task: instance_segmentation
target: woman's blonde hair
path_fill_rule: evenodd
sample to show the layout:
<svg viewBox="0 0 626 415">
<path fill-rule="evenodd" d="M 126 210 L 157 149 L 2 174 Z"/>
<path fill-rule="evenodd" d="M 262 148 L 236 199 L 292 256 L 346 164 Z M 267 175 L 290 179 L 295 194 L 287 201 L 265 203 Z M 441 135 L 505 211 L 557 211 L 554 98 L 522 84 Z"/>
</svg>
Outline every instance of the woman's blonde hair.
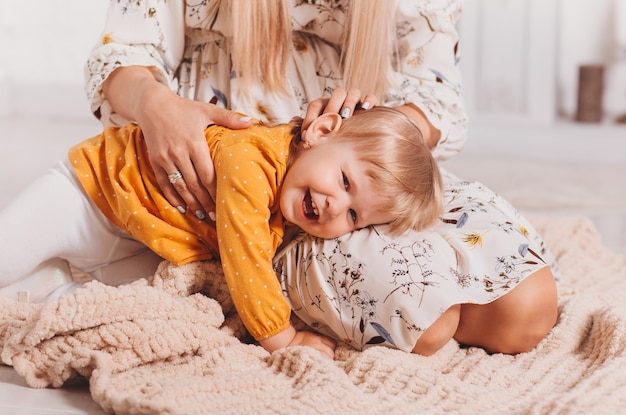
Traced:
<svg viewBox="0 0 626 415">
<path fill-rule="evenodd" d="M 418 231 L 426 229 L 435 223 L 440 216 L 443 206 L 443 184 L 438 165 L 431 152 L 425 143 L 421 132 L 417 126 L 408 116 L 397 110 L 385 107 L 375 107 L 367 111 L 359 110 L 350 118 L 343 120 L 341 127 L 329 135 L 329 141 L 350 143 L 354 147 L 359 159 L 369 165 L 365 172 L 372 180 L 374 189 L 381 199 L 384 211 L 392 214 L 396 218 L 388 224 L 390 234 L 400 234 L 410 229 Z M 303 151 L 299 124 L 295 124 L 289 162 L 297 151 Z"/>
<path fill-rule="evenodd" d="M 290 10 L 291 0 L 230 0 L 233 34 L 232 57 L 233 70 L 240 79 L 241 91 L 245 94 L 252 85 L 262 82 L 268 90 L 274 92 L 288 93 L 286 82 L 287 66 L 292 45 L 292 30 Z M 395 27 L 394 18 L 396 10 L 394 0 L 351 0 L 345 24 L 344 38 L 341 50 L 341 60 L 343 68 L 343 88 L 356 87 L 364 94 L 375 94 L 381 102 L 387 89 L 393 84 L 392 53 L 395 43 Z"/>
</svg>

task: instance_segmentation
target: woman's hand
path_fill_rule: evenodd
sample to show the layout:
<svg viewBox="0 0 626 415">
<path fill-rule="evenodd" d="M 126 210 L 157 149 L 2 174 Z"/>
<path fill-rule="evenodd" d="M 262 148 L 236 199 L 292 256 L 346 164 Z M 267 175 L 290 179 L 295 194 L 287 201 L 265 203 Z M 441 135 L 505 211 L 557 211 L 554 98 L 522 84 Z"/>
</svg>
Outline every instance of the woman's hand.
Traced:
<svg viewBox="0 0 626 415">
<path fill-rule="evenodd" d="M 370 94 L 362 96 L 360 90 L 353 88 L 347 90 L 340 88 L 336 88 L 332 93 L 330 97 L 322 97 L 310 102 L 307 108 L 306 114 L 302 126 L 303 133 L 308 127 L 312 121 L 324 113 L 338 113 L 344 118 L 349 118 L 357 109 L 368 109 L 373 107 L 377 104 L 377 100 L 375 96 Z"/>
<path fill-rule="evenodd" d="M 250 126 L 250 119 L 208 103 L 203 103 L 182 98 L 173 94 L 165 94 L 160 97 L 156 93 L 138 114 L 137 121 L 141 127 L 145 138 L 151 163 L 161 190 L 169 202 L 183 212 L 188 210 L 198 218 L 203 220 L 207 214 L 214 221 L 216 184 L 214 167 L 206 141 L 204 131 L 209 124 L 216 124 L 236 129 Z"/>
<path fill-rule="evenodd" d="M 207 215 L 214 220 L 216 184 L 214 168 L 204 134 L 205 128 L 212 123 L 236 129 L 244 128 L 250 125 L 251 119 L 218 107 L 210 103 L 204 103 L 181 98 L 164 85 L 157 81 L 148 68 L 132 66 L 116 69 L 103 84 L 103 90 L 113 109 L 125 118 L 136 121 L 142 129 L 149 155 L 150 161 L 160 188 L 167 200 L 182 213 L 188 212 L 203 220 Z"/>
<path fill-rule="evenodd" d="M 377 98 L 370 94 L 363 97 L 358 89 L 354 88 L 347 90 L 340 88 L 336 88 L 332 93 L 330 97 L 322 97 L 310 102 L 307 108 L 306 114 L 302 124 L 302 128 L 303 134 L 310 125 L 312 121 L 324 113 L 339 113 L 344 118 L 349 118 L 357 109 L 368 109 L 377 105 Z M 440 131 L 433 127 L 424 114 L 418 107 L 413 104 L 406 104 L 395 108 L 413 119 L 422 132 L 426 144 L 431 149 L 435 147 L 440 138 Z"/>
</svg>

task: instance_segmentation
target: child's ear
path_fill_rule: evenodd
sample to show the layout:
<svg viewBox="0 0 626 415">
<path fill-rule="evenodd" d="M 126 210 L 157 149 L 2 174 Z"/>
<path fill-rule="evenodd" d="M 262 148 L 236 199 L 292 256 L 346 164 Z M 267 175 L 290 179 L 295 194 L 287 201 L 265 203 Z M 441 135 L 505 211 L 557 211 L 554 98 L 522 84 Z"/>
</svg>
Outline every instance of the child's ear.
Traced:
<svg viewBox="0 0 626 415">
<path fill-rule="evenodd" d="M 311 123 L 301 139 L 306 147 L 310 147 L 324 140 L 329 135 L 340 128 L 342 121 L 342 119 L 340 115 L 336 113 L 324 113 L 314 120 Z"/>
</svg>

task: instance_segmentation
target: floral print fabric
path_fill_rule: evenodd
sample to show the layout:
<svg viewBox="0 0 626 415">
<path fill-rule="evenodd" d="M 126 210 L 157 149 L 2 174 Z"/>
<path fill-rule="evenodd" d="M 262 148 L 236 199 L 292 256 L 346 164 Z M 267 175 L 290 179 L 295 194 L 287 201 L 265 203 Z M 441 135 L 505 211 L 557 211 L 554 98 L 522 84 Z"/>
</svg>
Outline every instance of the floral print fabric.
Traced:
<svg viewBox="0 0 626 415">
<path fill-rule="evenodd" d="M 452 305 L 466 303 L 485 304 L 505 295 L 529 275 L 546 266 L 555 266 L 555 261 L 542 240 L 527 220 L 506 201 L 480 183 L 464 181 L 445 171 L 445 207 L 439 223 L 426 232 L 409 232 L 393 239 L 384 233 L 384 226 L 371 227 L 331 240 L 324 240 L 301 233 L 275 257 L 275 269 L 281 280 L 283 290 L 297 316 L 316 330 L 347 343 L 360 350 L 376 344 L 382 344 L 410 352 L 421 334 L 444 312 Z"/>
<path fill-rule="evenodd" d="M 287 122 L 295 115 L 303 116 L 309 102 L 328 94 L 341 85 L 340 49 L 345 18 L 350 2 L 345 0 L 292 1 L 291 9 L 294 45 L 288 69 L 288 82 L 292 95 L 286 96 L 269 93 L 259 86 L 249 91 L 249 98 L 238 97 L 238 82 L 230 63 L 230 22 L 225 1 L 111 0 L 103 34 L 92 51 L 85 67 L 86 89 L 93 113 L 106 125 L 124 125 L 129 121 L 114 113 L 102 93 L 102 84 L 115 69 L 125 66 L 138 65 L 151 68 L 157 79 L 185 98 L 208 102 L 244 113 L 264 121 Z M 432 151 L 436 158 L 445 159 L 461 151 L 466 137 L 467 119 L 460 91 L 460 79 L 458 37 L 455 25 L 461 11 L 461 0 L 397 0 L 396 28 L 398 56 L 393 57 L 397 68 L 395 78 L 398 88 L 388 92 L 383 105 L 390 106 L 412 103 L 419 107 L 441 134 L 439 145 Z"/>
</svg>

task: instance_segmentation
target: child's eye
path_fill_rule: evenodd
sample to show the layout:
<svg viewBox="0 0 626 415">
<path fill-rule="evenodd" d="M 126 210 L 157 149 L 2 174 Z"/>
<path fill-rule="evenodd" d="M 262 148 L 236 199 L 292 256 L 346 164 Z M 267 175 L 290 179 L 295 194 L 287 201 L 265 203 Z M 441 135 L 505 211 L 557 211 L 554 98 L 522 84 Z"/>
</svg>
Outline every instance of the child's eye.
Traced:
<svg viewBox="0 0 626 415">
<path fill-rule="evenodd" d="M 343 173 L 342 172 L 343 182 L 345 189 L 349 191 L 350 189 L 350 182 L 346 175 Z"/>
<path fill-rule="evenodd" d="M 347 176 L 342 172 L 343 181 L 344 187 L 346 191 L 350 191 L 350 182 Z M 349 213 L 354 224 L 356 224 L 358 219 L 356 211 L 353 209 L 349 209 Z"/>
<path fill-rule="evenodd" d="M 357 214 L 355 210 L 353 209 L 349 209 L 349 212 L 354 223 L 356 224 L 357 222 Z"/>
</svg>

